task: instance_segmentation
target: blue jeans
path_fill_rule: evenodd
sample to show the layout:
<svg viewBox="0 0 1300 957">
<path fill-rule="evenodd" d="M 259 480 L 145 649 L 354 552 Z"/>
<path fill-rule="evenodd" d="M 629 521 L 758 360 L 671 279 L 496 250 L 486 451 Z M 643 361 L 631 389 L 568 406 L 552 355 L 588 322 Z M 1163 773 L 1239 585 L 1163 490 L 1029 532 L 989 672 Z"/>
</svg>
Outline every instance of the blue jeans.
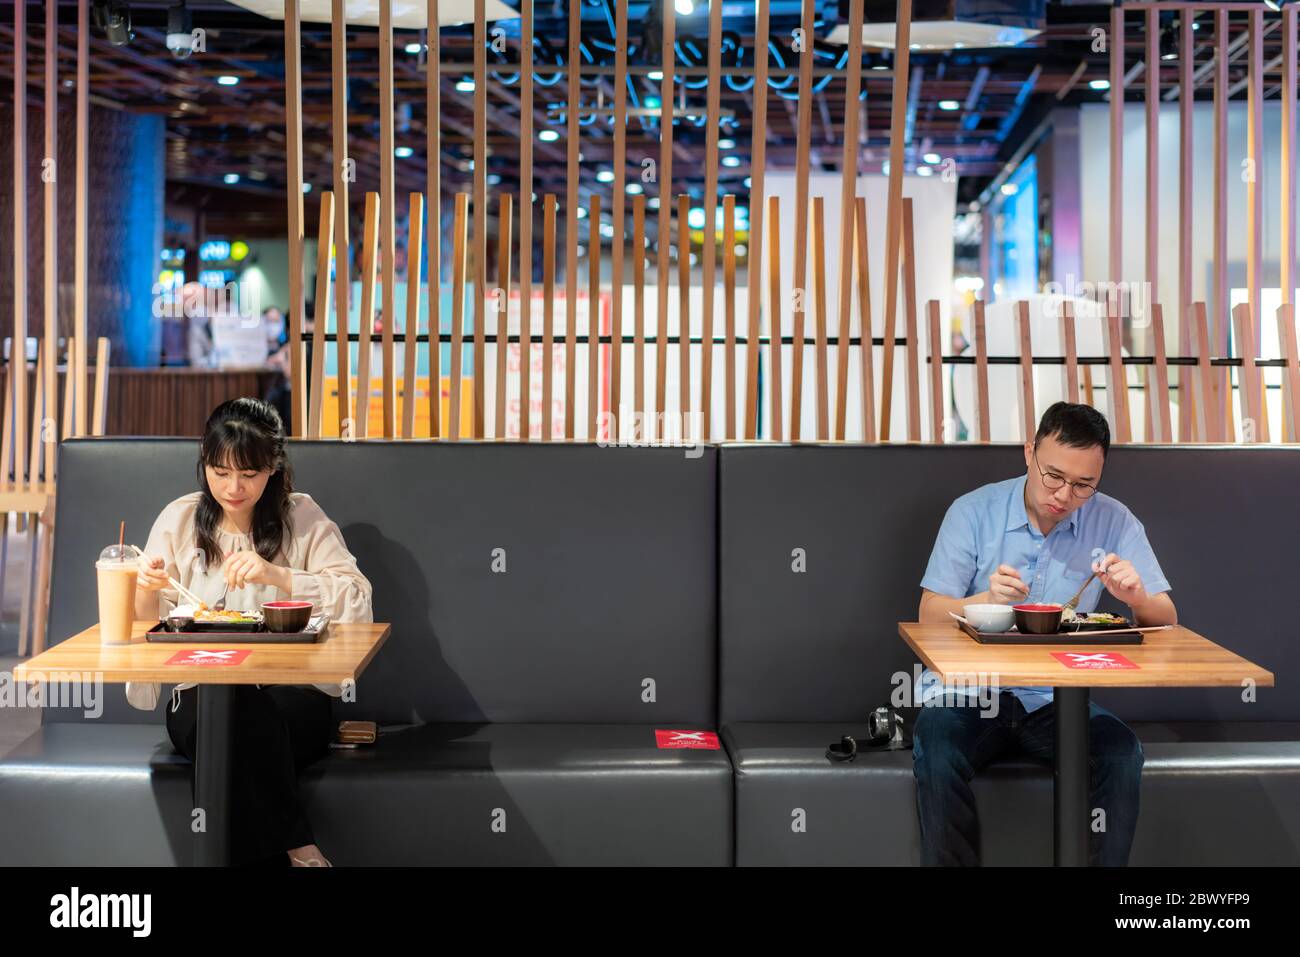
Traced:
<svg viewBox="0 0 1300 957">
<path fill-rule="evenodd" d="M 1050 766 L 1054 758 L 1055 704 L 1050 704 L 1028 714 L 1018 699 L 1008 691 L 1001 692 L 997 717 L 985 717 L 977 707 L 923 707 L 915 723 L 913 752 L 923 865 L 976 866 L 980 861 L 980 832 L 974 795 L 970 783 L 975 773 L 1000 756 L 1016 751 Z M 1138 818 L 1143 751 L 1135 733 L 1119 719 L 1095 703 L 1090 703 L 1089 739 L 1090 807 L 1105 809 L 1105 831 L 1089 830 L 1090 864 L 1104 866 L 1126 866 Z"/>
</svg>

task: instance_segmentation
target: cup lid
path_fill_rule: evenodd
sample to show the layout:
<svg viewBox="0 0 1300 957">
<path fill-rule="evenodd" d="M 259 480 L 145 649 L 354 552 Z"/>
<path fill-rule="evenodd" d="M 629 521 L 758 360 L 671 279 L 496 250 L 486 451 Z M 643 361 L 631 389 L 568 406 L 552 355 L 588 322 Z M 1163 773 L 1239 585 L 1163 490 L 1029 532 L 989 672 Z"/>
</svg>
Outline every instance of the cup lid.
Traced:
<svg viewBox="0 0 1300 957">
<path fill-rule="evenodd" d="M 113 544 L 103 549 L 100 554 L 98 561 L 102 563 L 120 563 L 135 562 L 137 558 L 137 552 L 133 546 Z"/>
</svg>

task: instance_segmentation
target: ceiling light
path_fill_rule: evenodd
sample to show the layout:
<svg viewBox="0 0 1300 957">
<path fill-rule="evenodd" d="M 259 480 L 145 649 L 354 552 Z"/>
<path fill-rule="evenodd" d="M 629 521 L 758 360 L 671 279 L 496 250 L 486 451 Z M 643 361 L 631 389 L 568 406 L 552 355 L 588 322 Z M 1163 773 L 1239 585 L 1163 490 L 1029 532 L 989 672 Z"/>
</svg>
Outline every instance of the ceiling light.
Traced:
<svg viewBox="0 0 1300 957">
<path fill-rule="evenodd" d="M 550 129 L 543 129 L 538 135 L 539 140 L 546 142 L 556 142 L 559 138 L 559 134 L 557 131 Z"/>
<path fill-rule="evenodd" d="M 305 182 L 302 185 L 302 193 L 306 194 L 311 192 L 313 187 L 311 183 Z"/>
<path fill-rule="evenodd" d="M 722 158 L 721 162 L 724 167 L 734 168 L 741 166 L 741 160 L 737 157 L 733 155 L 729 155 Z"/>
<path fill-rule="evenodd" d="M 394 155 L 398 158 L 408 158 L 412 156 L 414 152 L 413 148 L 406 146 L 399 146 L 394 149 Z"/>
<path fill-rule="evenodd" d="M 613 170 L 603 169 L 597 172 L 596 177 L 599 182 L 606 183 L 614 182 L 615 176 Z"/>
<path fill-rule="evenodd" d="M 229 185 L 237 184 L 240 180 L 239 174 L 235 173 L 226 173 L 223 178 L 224 182 Z"/>
<path fill-rule="evenodd" d="M 1009 196 L 1016 195 L 1019 191 L 1019 187 L 1016 183 L 1008 182 L 1001 185 L 1001 192 L 1005 195 Z"/>
<path fill-rule="evenodd" d="M 588 212 L 585 207 L 579 206 L 577 210 L 577 219 L 584 219 L 588 217 Z"/>
<path fill-rule="evenodd" d="M 676 13 L 683 16 L 687 16 L 693 13 L 695 9 L 694 0 L 675 0 L 674 6 Z"/>
<path fill-rule="evenodd" d="M 943 161 L 939 154 L 932 152 L 926 152 L 922 158 L 925 163 L 933 165 L 937 165 Z"/>
<path fill-rule="evenodd" d="M 637 195 L 643 193 L 643 189 L 639 183 L 635 182 L 631 182 L 626 185 L 625 190 L 626 194 Z"/>
<path fill-rule="evenodd" d="M 455 85 L 455 89 L 460 92 L 473 92 L 475 88 L 474 79 L 466 77 L 458 81 Z"/>
<path fill-rule="evenodd" d="M 407 54 L 414 55 L 419 55 L 423 50 L 423 45 L 417 42 L 405 44 L 404 50 Z"/>
<path fill-rule="evenodd" d="M 1097 91 L 1105 91 L 1110 89 L 1110 81 L 1107 79 L 1095 79 L 1090 81 L 1088 85 L 1090 89 Z"/>
<path fill-rule="evenodd" d="M 949 100 L 942 100 L 938 102 L 938 109 L 951 112 L 960 109 L 960 101 L 948 99 Z"/>
<path fill-rule="evenodd" d="M 661 81 L 663 78 L 663 71 L 655 70 L 647 73 L 647 78 L 653 81 Z"/>
<path fill-rule="evenodd" d="M 222 75 L 217 78 L 217 84 L 224 86 L 234 86 L 239 84 L 240 78 L 234 75 Z"/>
<path fill-rule="evenodd" d="M 737 146 L 735 140 L 730 138 L 720 139 L 717 146 L 721 149 L 733 149 Z"/>
<path fill-rule="evenodd" d="M 933 170 L 930 166 L 926 166 L 918 166 L 915 174 L 926 177 L 933 175 Z"/>
</svg>

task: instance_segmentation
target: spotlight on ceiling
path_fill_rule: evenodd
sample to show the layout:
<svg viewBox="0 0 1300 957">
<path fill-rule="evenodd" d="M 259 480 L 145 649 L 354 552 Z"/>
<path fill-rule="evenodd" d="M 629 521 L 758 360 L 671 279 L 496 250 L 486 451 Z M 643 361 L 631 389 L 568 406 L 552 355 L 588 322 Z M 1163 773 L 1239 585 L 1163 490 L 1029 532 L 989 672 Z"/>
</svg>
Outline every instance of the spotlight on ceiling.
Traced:
<svg viewBox="0 0 1300 957">
<path fill-rule="evenodd" d="M 917 0 L 910 31 L 910 49 L 922 52 L 926 51 L 1019 46 L 1044 31 L 1046 24 L 1046 0 Z M 893 50 L 897 28 L 894 2 L 866 0 L 866 16 L 862 31 L 862 40 L 865 46 Z M 848 45 L 850 0 L 838 0 L 838 25 L 824 38 L 828 43 Z"/>
<path fill-rule="evenodd" d="M 175 59 L 184 59 L 189 57 L 193 49 L 192 18 L 184 0 L 181 0 L 167 9 L 167 31 L 164 43 Z"/>
<path fill-rule="evenodd" d="M 135 35 L 131 26 L 131 13 L 128 4 L 122 0 L 100 0 L 93 7 L 95 25 L 103 31 L 110 43 L 116 46 L 126 46 L 133 40 Z"/>
<path fill-rule="evenodd" d="M 940 100 L 937 107 L 943 111 L 951 112 L 960 109 L 960 102 L 956 100 L 949 100 Z"/>
</svg>

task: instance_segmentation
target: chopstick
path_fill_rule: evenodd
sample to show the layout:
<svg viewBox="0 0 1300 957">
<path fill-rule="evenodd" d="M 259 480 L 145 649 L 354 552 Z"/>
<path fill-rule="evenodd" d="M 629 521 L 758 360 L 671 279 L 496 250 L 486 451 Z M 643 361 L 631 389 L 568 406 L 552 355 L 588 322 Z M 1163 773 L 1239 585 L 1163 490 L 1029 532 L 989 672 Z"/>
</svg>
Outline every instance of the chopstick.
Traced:
<svg viewBox="0 0 1300 957">
<path fill-rule="evenodd" d="M 183 597 L 196 606 L 196 611 L 199 606 L 204 606 L 205 602 L 170 576 L 168 576 L 168 583 Z M 130 545 L 130 547 L 143 557 L 144 553 L 138 546 Z"/>
</svg>

